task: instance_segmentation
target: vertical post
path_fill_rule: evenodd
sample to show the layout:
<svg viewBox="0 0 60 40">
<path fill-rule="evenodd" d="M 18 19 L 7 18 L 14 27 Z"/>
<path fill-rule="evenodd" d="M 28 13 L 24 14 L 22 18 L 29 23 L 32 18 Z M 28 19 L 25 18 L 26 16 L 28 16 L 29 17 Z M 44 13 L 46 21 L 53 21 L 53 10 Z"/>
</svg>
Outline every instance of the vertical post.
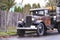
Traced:
<svg viewBox="0 0 60 40">
<path fill-rule="evenodd" d="M 21 1 L 22 11 L 22 15 L 23 13 L 23 0 Z"/>
<path fill-rule="evenodd" d="M 58 1 L 57 5 L 56 10 L 56 16 L 57 22 L 60 22 L 60 1 L 58 0 L 57 3 Z"/>
<path fill-rule="evenodd" d="M 0 11 L 0 30 L 1 28 L 1 9 Z"/>
</svg>

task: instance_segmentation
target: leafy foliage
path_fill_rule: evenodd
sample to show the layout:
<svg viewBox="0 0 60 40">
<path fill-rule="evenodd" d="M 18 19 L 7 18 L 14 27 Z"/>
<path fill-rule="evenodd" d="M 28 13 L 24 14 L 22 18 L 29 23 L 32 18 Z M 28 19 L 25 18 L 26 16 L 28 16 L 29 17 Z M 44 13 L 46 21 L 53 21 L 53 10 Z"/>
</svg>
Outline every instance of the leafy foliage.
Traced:
<svg viewBox="0 0 60 40">
<path fill-rule="evenodd" d="M 25 4 L 23 8 L 22 9 L 19 5 L 19 7 L 15 6 L 14 11 L 15 12 L 20 12 L 26 15 L 29 15 L 30 13 L 30 9 L 33 8 L 40 8 L 40 4 L 39 3 L 37 4 L 34 3 L 32 6 L 32 8 L 30 4 Z"/>
<path fill-rule="evenodd" d="M 31 8 L 31 5 L 30 4 L 26 4 L 23 8 L 23 12 L 25 15 L 25 13 L 29 14 L 31 12 L 29 12 Z"/>
<path fill-rule="evenodd" d="M 38 2 L 37 7 L 38 8 L 40 8 L 40 4 Z"/>
<path fill-rule="evenodd" d="M 49 1 L 48 3 L 47 1 L 46 7 L 53 6 L 53 2 L 50 0 Z"/>
<path fill-rule="evenodd" d="M 14 3 L 15 0 L 0 0 L 0 10 L 4 10 L 9 11 L 10 8 L 15 5 L 15 1 Z"/>
<path fill-rule="evenodd" d="M 14 11 L 15 12 L 22 12 L 22 8 L 19 6 L 20 7 L 15 6 Z"/>
<path fill-rule="evenodd" d="M 32 8 L 40 8 L 40 4 L 38 3 L 39 4 L 34 3 L 32 6 Z"/>
</svg>

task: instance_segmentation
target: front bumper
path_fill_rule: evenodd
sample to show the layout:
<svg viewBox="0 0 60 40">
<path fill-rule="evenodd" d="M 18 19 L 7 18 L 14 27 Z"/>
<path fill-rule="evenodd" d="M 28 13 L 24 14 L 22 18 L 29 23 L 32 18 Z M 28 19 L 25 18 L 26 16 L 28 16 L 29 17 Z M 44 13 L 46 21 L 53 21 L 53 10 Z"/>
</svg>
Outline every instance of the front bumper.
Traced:
<svg viewBox="0 0 60 40">
<path fill-rule="evenodd" d="M 25 30 L 37 30 L 37 27 L 33 26 L 29 27 L 16 27 L 16 29 Z"/>
</svg>

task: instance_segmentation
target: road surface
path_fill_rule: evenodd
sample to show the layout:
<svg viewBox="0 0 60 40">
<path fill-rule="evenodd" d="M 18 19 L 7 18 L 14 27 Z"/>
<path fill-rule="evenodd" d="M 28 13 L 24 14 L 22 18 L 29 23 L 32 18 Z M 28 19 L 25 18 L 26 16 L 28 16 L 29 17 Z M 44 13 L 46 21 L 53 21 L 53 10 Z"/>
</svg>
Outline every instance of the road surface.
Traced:
<svg viewBox="0 0 60 40">
<path fill-rule="evenodd" d="M 23 37 L 13 36 L 9 38 L 0 38 L 0 40 L 60 40 L 60 34 L 56 31 L 51 31 L 46 33 L 48 34 L 44 36 L 41 36 L 37 37 L 36 34 L 25 34 L 25 36 Z"/>
</svg>

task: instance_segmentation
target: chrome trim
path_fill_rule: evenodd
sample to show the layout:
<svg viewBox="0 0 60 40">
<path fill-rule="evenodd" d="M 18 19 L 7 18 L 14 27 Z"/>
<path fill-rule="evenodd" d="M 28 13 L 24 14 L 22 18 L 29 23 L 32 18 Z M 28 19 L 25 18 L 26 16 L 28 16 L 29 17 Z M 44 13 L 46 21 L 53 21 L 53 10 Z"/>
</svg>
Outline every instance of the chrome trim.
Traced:
<svg viewBox="0 0 60 40">
<path fill-rule="evenodd" d="M 15 29 L 29 29 L 27 30 L 34 29 L 38 29 L 35 27 L 36 28 L 26 27 L 18 27 Z"/>
</svg>

